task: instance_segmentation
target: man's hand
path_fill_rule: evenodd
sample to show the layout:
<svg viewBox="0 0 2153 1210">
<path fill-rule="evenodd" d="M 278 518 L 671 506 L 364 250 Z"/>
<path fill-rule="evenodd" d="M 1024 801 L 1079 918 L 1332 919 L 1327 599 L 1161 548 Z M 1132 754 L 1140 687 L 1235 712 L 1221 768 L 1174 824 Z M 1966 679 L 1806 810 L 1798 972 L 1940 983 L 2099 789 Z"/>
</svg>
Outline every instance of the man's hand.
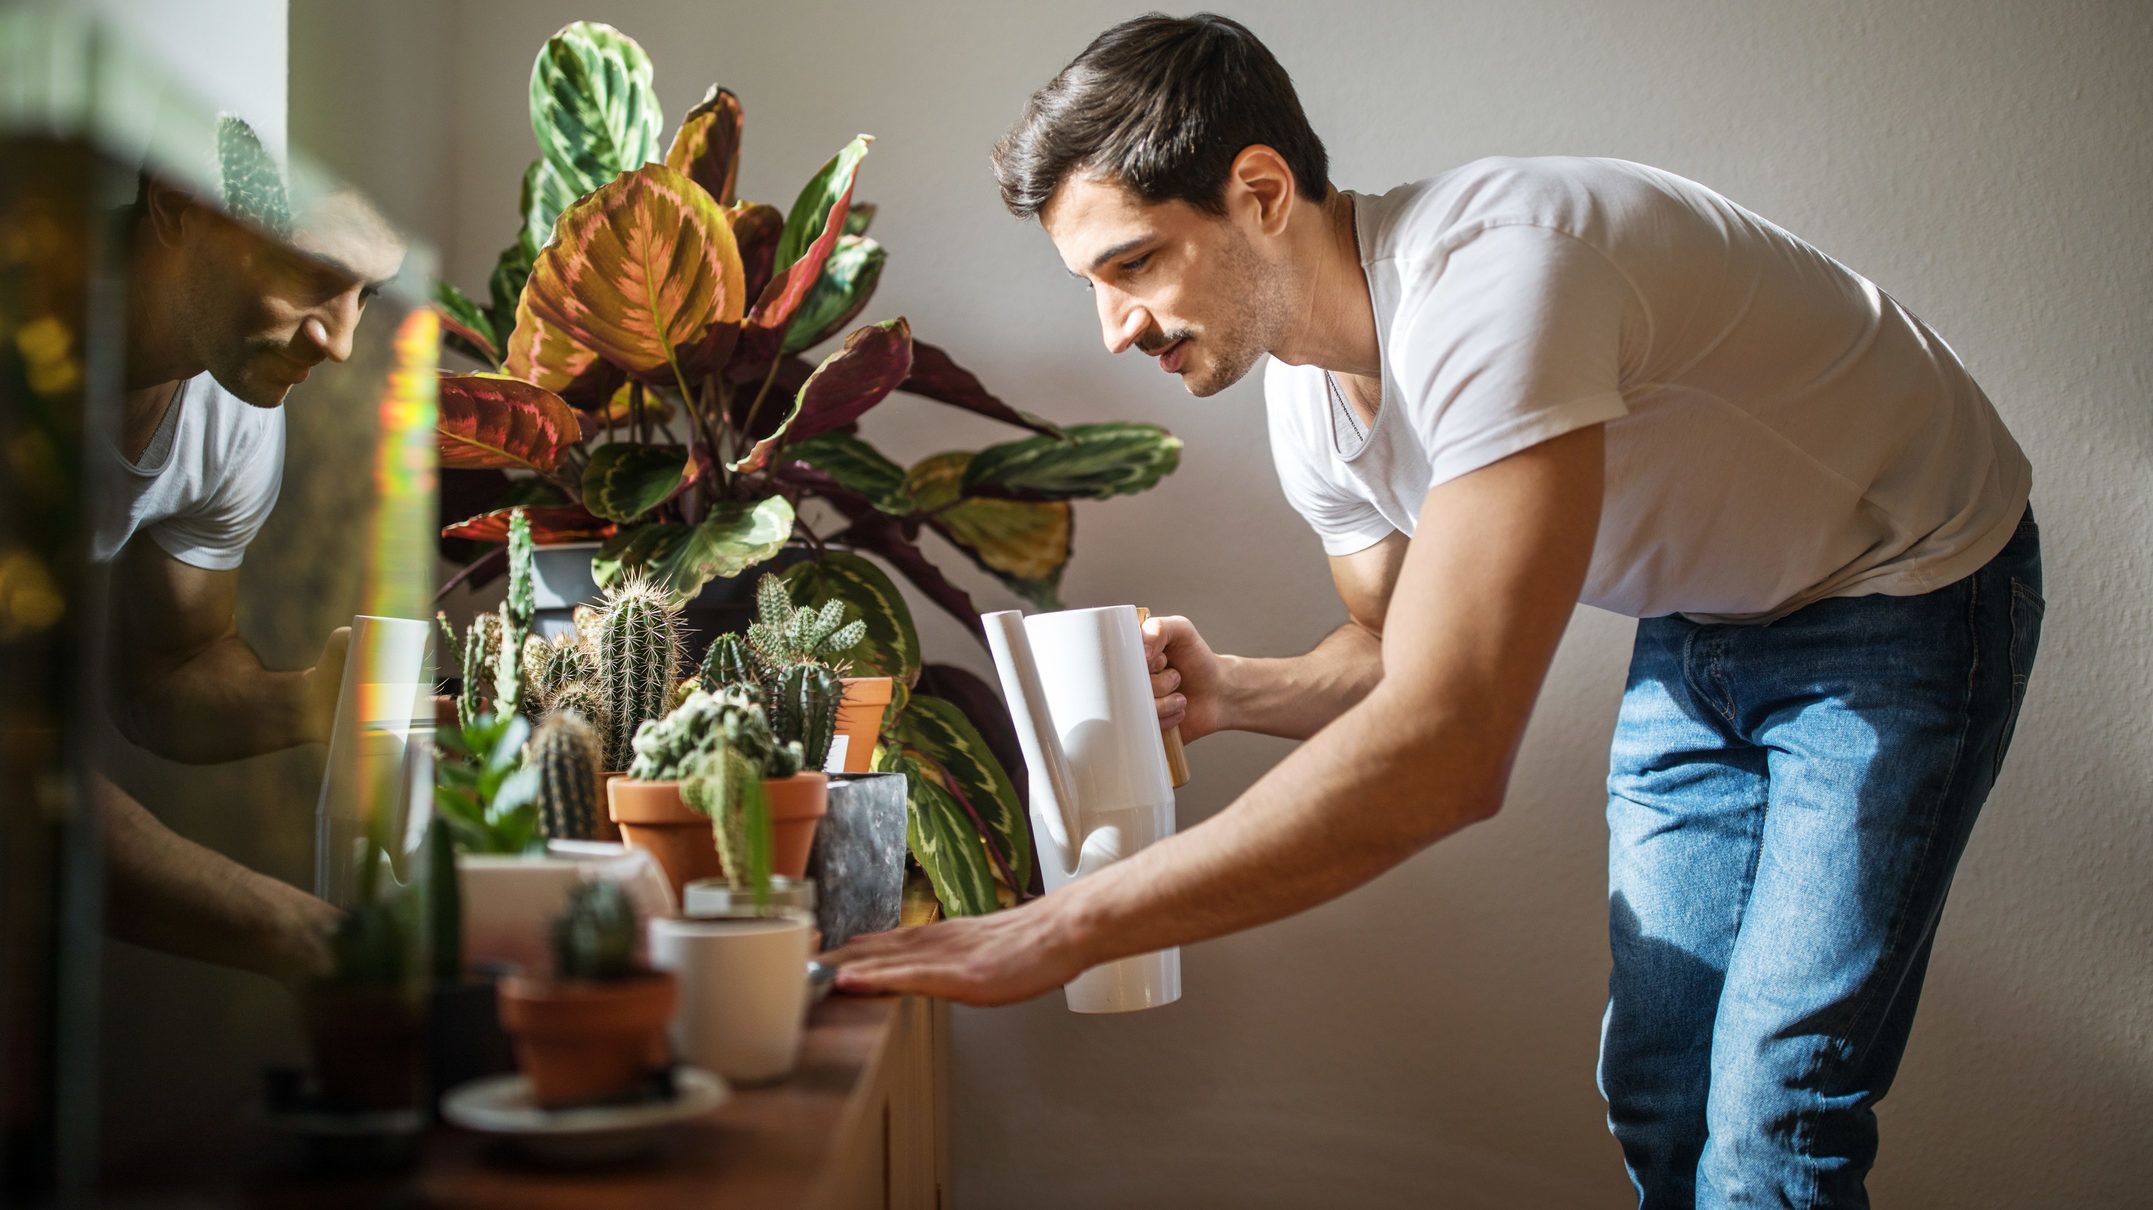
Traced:
<svg viewBox="0 0 2153 1210">
<path fill-rule="evenodd" d="M 977 1006 L 993 1006 L 1025 1001 L 1064 985 L 1092 964 L 1076 949 L 1060 919 L 1059 905 L 1043 899 L 989 915 L 953 919 L 926 926 L 859 937 L 821 959 L 838 966 L 836 989 L 854 994 L 911 993 L 932 996 Z"/>
<path fill-rule="evenodd" d="M 345 625 L 331 632 L 315 665 L 303 672 L 303 699 L 305 703 L 304 735 L 312 742 L 327 742 L 333 724 L 349 647 L 351 628 Z"/>
<path fill-rule="evenodd" d="M 1189 619 L 1178 615 L 1149 618 L 1142 627 L 1147 662 L 1161 729 L 1180 728 L 1185 743 L 1233 726 L 1226 716 L 1225 701 L 1227 665 L 1203 639 Z"/>
</svg>

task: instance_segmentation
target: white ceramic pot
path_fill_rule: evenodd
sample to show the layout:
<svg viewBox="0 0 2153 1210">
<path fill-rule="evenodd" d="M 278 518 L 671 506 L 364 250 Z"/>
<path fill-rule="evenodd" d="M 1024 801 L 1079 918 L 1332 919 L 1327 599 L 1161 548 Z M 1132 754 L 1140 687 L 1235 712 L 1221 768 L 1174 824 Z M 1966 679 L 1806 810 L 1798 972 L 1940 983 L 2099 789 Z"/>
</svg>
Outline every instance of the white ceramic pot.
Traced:
<svg viewBox="0 0 2153 1210">
<path fill-rule="evenodd" d="M 650 854 L 611 843 L 554 841 L 544 856 L 458 855 L 457 865 L 462 904 L 462 929 L 465 963 L 508 963 L 533 974 L 551 970 L 550 927 L 561 912 L 572 888 L 583 881 L 602 880 L 620 883 L 639 915 L 649 918 L 670 914 L 676 906 L 668 883 Z"/>
<path fill-rule="evenodd" d="M 813 917 L 801 911 L 772 915 L 685 916 L 653 919 L 649 931 L 651 965 L 675 973 L 680 995 L 671 1037 L 677 1053 L 688 1064 L 716 1071 L 728 1081 L 743 1084 L 768 1083 L 789 1076 L 798 1060 L 810 990 L 807 975 Z"/>
</svg>

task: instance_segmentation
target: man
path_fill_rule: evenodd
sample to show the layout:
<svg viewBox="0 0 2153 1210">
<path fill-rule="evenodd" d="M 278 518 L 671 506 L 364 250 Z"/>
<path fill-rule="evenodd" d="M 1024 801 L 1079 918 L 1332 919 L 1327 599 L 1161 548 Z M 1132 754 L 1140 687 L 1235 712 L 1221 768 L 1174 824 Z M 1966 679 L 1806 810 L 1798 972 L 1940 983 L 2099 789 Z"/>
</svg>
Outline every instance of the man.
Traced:
<svg viewBox="0 0 2153 1210">
<path fill-rule="evenodd" d="M 238 566 L 278 497 L 284 444 L 281 403 L 322 361 L 345 361 L 364 305 L 398 269 L 403 246 L 384 220 L 355 193 L 323 193 L 275 238 L 170 186 L 145 177 L 135 214 L 122 411 L 110 463 L 93 478 L 97 507 L 92 557 L 110 567 L 114 720 L 128 738 L 167 758 L 199 763 L 232 760 L 328 737 L 349 631 L 337 629 L 313 668 L 272 672 L 236 631 Z M 89 798 L 102 819 L 110 885 L 111 930 L 126 939 L 295 981 L 320 971 L 327 960 L 323 939 L 339 913 L 314 897 L 175 835 L 104 775 L 93 775 Z M 281 195 L 276 206 L 234 208 L 283 216 Z"/>
<path fill-rule="evenodd" d="M 1222 814 L 1048 897 L 1005 912 L 857 942 L 837 955 L 845 988 L 915 990 L 987 1005 L 1036 996 L 1096 963 L 1262 924 L 1339 895 L 1498 808 L 1531 707 L 1573 606 L 1581 601 L 1641 618 L 1608 781 L 1613 974 L 1599 1070 L 1611 1123 L 1643 1205 L 1861 1205 L 1876 1143 L 1874 1112 L 1902 1052 L 1950 876 L 2004 755 L 2040 631 L 2040 570 L 2025 458 L 1951 350 L 1904 308 L 1847 268 L 1698 184 L 1636 164 L 1582 159 L 1486 160 L 1377 196 L 1338 192 L 1285 73 L 1249 31 L 1225 19 L 1144 17 L 1109 30 L 1033 98 L 993 161 L 1009 209 L 1040 220 L 1068 269 L 1093 288 L 1108 350 L 1141 349 L 1197 397 L 1221 391 L 1271 355 L 1264 379 L 1274 457 L 1289 500 L 1320 534 L 1351 621 L 1304 657 L 1268 660 L 1214 654 L 1187 619 L 1155 619 L 1148 637 L 1162 722 L 1193 738 L 1231 727 L 1308 740 Z"/>
</svg>

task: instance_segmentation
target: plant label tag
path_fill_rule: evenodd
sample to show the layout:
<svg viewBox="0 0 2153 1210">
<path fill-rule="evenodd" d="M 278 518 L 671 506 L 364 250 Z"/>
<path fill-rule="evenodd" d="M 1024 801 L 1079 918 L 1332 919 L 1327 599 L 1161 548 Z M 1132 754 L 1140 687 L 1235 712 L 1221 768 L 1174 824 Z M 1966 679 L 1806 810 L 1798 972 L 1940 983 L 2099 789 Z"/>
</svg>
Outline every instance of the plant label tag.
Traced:
<svg viewBox="0 0 2153 1210">
<path fill-rule="evenodd" d="M 823 769 L 827 773 L 838 773 L 844 771 L 846 753 L 849 745 L 849 736 L 841 734 L 833 738 Z"/>
</svg>

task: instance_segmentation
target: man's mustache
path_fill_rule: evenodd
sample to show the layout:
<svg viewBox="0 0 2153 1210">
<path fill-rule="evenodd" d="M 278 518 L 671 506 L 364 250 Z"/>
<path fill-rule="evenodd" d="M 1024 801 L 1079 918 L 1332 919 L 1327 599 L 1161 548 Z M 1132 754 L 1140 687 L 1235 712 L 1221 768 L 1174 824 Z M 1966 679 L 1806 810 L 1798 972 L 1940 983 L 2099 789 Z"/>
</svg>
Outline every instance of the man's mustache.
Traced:
<svg viewBox="0 0 2153 1210">
<path fill-rule="evenodd" d="M 1156 337 L 1140 337 L 1136 345 L 1142 353 L 1154 356 L 1179 341 L 1193 338 L 1193 333 L 1187 329 L 1180 329 L 1173 333 L 1160 335 Z"/>
</svg>

